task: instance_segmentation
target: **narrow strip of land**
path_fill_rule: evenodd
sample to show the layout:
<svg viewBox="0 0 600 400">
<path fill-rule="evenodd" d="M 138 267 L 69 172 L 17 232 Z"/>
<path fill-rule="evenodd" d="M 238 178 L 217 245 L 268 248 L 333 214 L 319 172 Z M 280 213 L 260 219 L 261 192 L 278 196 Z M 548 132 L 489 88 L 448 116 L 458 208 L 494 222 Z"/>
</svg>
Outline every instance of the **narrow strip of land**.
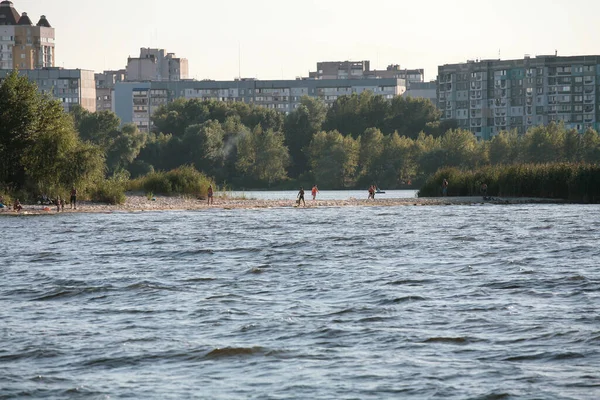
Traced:
<svg viewBox="0 0 600 400">
<path fill-rule="evenodd" d="M 82 202 L 78 205 L 76 210 L 67 205 L 62 213 L 97 213 L 130 212 L 182 210 L 225 209 L 256 209 L 297 207 L 295 199 L 283 200 L 268 200 L 246 199 L 215 198 L 214 205 L 209 206 L 206 201 L 193 198 L 158 196 L 153 199 L 149 199 L 144 196 L 129 195 L 123 205 L 114 205 L 86 202 Z M 448 197 L 391 199 L 381 198 L 373 200 L 359 199 L 337 200 L 306 200 L 306 208 L 329 207 L 379 207 L 402 206 L 423 206 L 493 204 L 512 204 L 565 203 L 565 201 L 558 199 L 528 198 L 493 198 L 484 201 L 482 197 Z M 57 214 L 56 206 L 47 206 L 35 204 L 36 205 L 24 205 L 23 210 L 19 213 L 8 208 L 0 209 L 0 215 L 16 215 L 21 214 L 28 215 Z"/>
</svg>

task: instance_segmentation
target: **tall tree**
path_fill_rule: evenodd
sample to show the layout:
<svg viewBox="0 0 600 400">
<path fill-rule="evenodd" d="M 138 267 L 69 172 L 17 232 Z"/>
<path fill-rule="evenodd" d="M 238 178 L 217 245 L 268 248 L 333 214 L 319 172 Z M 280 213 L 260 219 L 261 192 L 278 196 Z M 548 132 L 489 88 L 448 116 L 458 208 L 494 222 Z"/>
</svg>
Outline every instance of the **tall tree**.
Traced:
<svg viewBox="0 0 600 400">
<path fill-rule="evenodd" d="M 241 136 L 238 145 L 238 157 L 236 165 L 239 171 L 253 180 L 265 183 L 270 186 L 287 178 L 286 169 L 289 163 L 289 154 L 284 144 L 284 138 L 282 133 L 271 130 L 263 131 L 261 126 L 257 125 L 251 133 Z"/>
<path fill-rule="evenodd" d="M 360 140 L 355 140 L 349 135 L 345 137 L 338 131 L 333 131 L 327 132 L 321 131 L 315 135 L 309 147 L 309 163 L 313 175 L 319 186 L 334 189 L 341 189 L 353 186 L 356 180 L 360 147 Z"/>
<path fill-rule="evenodd" d="M 292 163 L 289 169 L 289 174 L 292 178 L 296 178 L 308 169 L 308 160 L 306 155 L 306 151 L 314 135 L 321 129 L 327 113 L 327 109 L 324 103 L 320 100 L 304 96 L 298 108 L 290 113 L 286 118 L 284 131 L 285 137 L 285 141 L 292 159 Z"/>
</svg>

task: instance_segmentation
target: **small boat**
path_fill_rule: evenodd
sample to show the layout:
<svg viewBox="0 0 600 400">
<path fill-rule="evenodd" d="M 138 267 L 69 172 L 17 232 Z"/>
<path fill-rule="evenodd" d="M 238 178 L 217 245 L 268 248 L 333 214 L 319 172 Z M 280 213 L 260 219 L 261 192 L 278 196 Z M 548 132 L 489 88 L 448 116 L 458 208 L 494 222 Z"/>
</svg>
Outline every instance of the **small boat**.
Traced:
<svg viewBox="0 0 600 400">
<path fill-rule="evenodd" d="M 379 189 L 377 189 L 376 192 L 376 194 L 386 194 L 386 192 Z"/>
</svg>

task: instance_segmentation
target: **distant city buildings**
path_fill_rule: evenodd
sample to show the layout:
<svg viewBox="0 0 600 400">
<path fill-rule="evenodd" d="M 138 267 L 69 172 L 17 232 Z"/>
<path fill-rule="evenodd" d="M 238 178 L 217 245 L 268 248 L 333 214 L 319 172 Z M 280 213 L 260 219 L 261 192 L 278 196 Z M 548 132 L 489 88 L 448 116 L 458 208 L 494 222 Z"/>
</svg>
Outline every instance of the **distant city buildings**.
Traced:
<svg viewBox="0 0 600 400">
<path fill-rule="evenodd" d="M 55 63 L 55 32 L 43 14 L 35 26 L 26 12 L 19 14 L 11 1 L 0 1 L 0 69 L 30 69 L 54 67 Z"/>
<path fill-rule="evenodd" d="M 317 63 L 317 71 L 309 73 L 309 78 L 322 80 L 333 79 L 367 79 L 390 78 L 402 79 L 406 81 L 408 89 L 413 82 L 424 82 L 424 69 L 402 69 L 398 64 L 389 65 L 386 70 L 370 70 L 370 61 L 365 60 L 363 61 L 329 61 Z"/>
<path fill-rule="evenodd" d="M 96 111 L 112 111 L 114 108 L 113 99 L 113 95 L 115 84 L 126 80 L 126 69 L 114 71 L 105 71 L 102 73 L 95 73 L 96 99 Z"/>
<path fill-rule="evenodd" d="M 29 80 L 36 83 L 40 92 L 50 94 L 55 98 L 62 102 L 63 107 L 67 113 L 76 105 L 80 105 L 85 109 L 91 112 L 96 112 L 96 92 L 94 78 L 94 72 L 88 70 L 53 68 L 41 68 L 43 69 L 21 70 L 18 71 L 20 75 L 27 76 Z M 13 70 L 0 70 L 0 81 L 4 79 Z"/>
<path fill-rule="evenodd" d="M 178 81 L 188 79 L 188 60 L 184 58 L 176 58 L 174 53 L 168 53 L 163 49 L 140 48 L 140 58 L 135 58 L 129 57 L 126 69 L 126 79 L 129 81 Z"/>
<path fill-rule="evenodd" d="M 167 82 L 150 81 L 146 82 L 122 82 L 115 84 L 114 95 L 115 112 L 123 123 L 135 123 L 140 130 L 147 131 L 151 130 L 151 116 L 157 108 L 178 98 L 240 102 L 259 105 L 287 113 L 292 111 L 298 107 L 303 96 L 323 99 L 326 104 L 331 105 L 341 96 L 370 91 L 387 99 L 402 95 L 406 89 L 405 80 L 392 78 L 380 79 L 334 79 L 323 80 L 307 79 L 285 80 L 267 80 L 243 79 L 228 81 L 197 81 L 191 80 Z"/>
<path fill-rule="evenodd" d="M 588 128 L 600 129 L 600 97 L 600 56 L 582 56 L 562 57 L 551 55 L 524 58 L 515 60 L 480 60 L 440 66 L 438 72 L 438 106 L 442 112 L 442 120 L 455 119 L 459 127 L 470 130 L 479 138 L 488 139 L 503 130 L 515 130 L 521 134 L 525 133 L 530 127 L 556 122 L 563 122 L 568 129 L 574 129 L 581 133 Z"/>
</svg>

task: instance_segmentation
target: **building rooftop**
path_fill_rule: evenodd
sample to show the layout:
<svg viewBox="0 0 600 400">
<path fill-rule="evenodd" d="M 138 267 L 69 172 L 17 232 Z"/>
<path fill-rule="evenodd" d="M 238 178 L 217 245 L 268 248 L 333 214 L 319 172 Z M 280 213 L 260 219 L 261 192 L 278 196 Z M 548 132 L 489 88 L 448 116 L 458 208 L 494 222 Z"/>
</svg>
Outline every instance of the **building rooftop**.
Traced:
<svg viewBox="0 0 600 400">
<path fill-rule="evenodd" d="M 18 25 L 29 25 L 29 26 L 33 25 L 32 21 L 31 20 L 28 16 L 26 12 L 23 12 L 18 22 Z"/>
<path fill-rule="evenodd" d="M 20 18 L 20 14 L 16 10 L 13 5 L 11 1 L 6 0 L 1 2 L 0 3 L 0 25 L 17 25 Z"/>
<path fill-rule="evenodd" d="M 47 19 L 45 15 L 42 15 L 40 19 L 37 24 L 37 26 L 42 27 L 51 28 L 51 26 Z"/>
</svg>

